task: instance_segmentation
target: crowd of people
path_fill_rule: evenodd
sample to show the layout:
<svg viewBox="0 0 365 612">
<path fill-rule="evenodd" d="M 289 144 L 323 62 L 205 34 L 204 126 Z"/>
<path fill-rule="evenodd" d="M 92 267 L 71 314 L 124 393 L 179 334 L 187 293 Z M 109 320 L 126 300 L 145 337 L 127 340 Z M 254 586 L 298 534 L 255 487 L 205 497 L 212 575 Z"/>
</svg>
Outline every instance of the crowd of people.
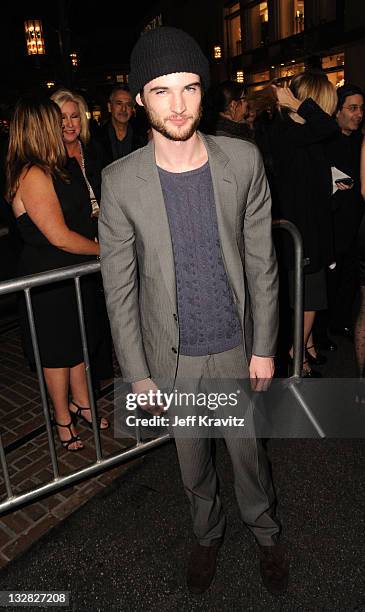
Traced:
<svg viewBox="0 0 365 612">
<path fill-rule="evenodd" d="M 362 223 L 365 189 L 365 149 L 361 130 L 365 98 L 359 87 L 349 84 L 336 89 L 321 71 L 308 71 L 295 76 L 289 86 L 281 87 L 274 83 L 264 90 L 250 95 L 242 84 L 228 80 L 206 91 L 201 128 L 204 133 L 241 139 L 256 143 L 262 155 L 271 190 L 273 217 L 288 219 L 298 227 L 304 243 L 304 332 L 303 377 L 318 377 L 322 374 L 315 368 L 325 363 L 324 351 L 338 349 L 332 335 L 339 334 L 352 338 L 354 329 L 356 354 L 360 377 L 365 366 L 365 227 Z M 102 169 L 146 144 L 152 136 L 146 116 L 136 118 L 136 104 L 127 85 L 113 87 L 108 101 L 109 119 L 103 126 L 90 128 L 86 100 L 78 93 L 62 88 L 52 93 L 49 101 L 28 97 L 18 103 L 12 120 L 6 164 L 7 178 L 7 200 L 13 207 L 17 239 L 24 244 L 19 261 L 19 274 L 27 274 L 79 262 L 98 255 L 98 220 L 101 196 Z M 65 284 L 53 290 L 34 291 L 34 305 L 43 365 L 59 428 L 68 428 L 67 432 L 59 431 L 61 441 L 70 451 L 82 448 L 74 426 L 68 419 L 69 414 L 79 416 L 89 423 L 91 418 L 77 327 L 77 314 L 71 286 Z M 97 390 L 100 380 L 113 377 L 112 341 L 100 276 L 84 295 L 93 368 L 94 385 Z M 275 243 L 281 270 L 283 303 L 294 307 L 293 248 L 290 237 L 281 237 Z M 282 308 L 280 356 L 281 364 L 292 363 L 293 355 L 287 318 L 289 310 Z M 25 351 L 30 363 L 34 361 L 25 313 L 21 317 Z M 99 427 L 108 428 L 108 422 L 103 418 Z M 79 347 L 74 355 L 73 343 Z"/>
<path fill-rule="evenodd" d="M 162 375 L 178 380 L 198 376 L 200 383 L 213 378 L 250 377 L 259 391 L 273 375 L 278 316 L 276 256 L 272 245 L 270 206 L 274 217 L 293 221 L 302 235 L 304 251 L 303 377 L 321 377 L 319 368 L 327 359 L 320 351 L 337 350 L 332 335 L 354 336 L 359 375 L 365 374 L 365 224 L 362 220 L 365 192 L 365 148 L 361 131 L 365 98 L 358 86 L 347 84 L 336 90 L 322 71 L 309 71 L 296 75 L 286 88 L 274 83 L 264 90 L 250 95 L 242 84 L 227 81 L 209 89 L 209 64 L 192 37 L 174 28 L 160 28 L 143 36 L 132 52 L 130 86 L 117 86 L 111 91 L 107 106 L 111 117 L 105 125 L 90 129 L 86 100 L 78 93 L 61 88 L 48 98 L 29 96 L 17 102 L 11 124 L 6 159 L 6 204 L 13 213 L 12 229 L 20 244 L 18 271 L 21 276 L 93 260 L 101 254 L 103 280 L 87 276 L 81 283 L 94 386 L 113 375 L 113 338 L 124 381 L 131 383 L 134 393 L 157 392 Z M 77 418 L 91 426 L 91 415 L 73 282 L 65 281 L 31 291 L 42 366 L 62 447 L 75 453 L 84 447 L 76 428 Z M 274 510 L 275 499 L 264 451 L 256 439 L 234 440 L 224 434 L 235 470 L 236 492 L 242 515 L 260 545 L 262 579 L 271 592 L 283 591 L 287 586 L 288 569 L 276 546 L 280 529 Z M 217 491 L 216 476 L 208 440 L 176 440 L 183 481 L 190 501 L 197 544 L 189 561 L 188 584 L 193 593 L 204 592 L 213 578 L 218 548 L 223 538 L 225 521 Z M 294 303 L 293 244 L 284 236 L 276 241 L 284 319 Z M 290 366 L 294 354 L 288 319 L 280 328 L 282 360 Z M 23 344 L 29 363 L 35 363 L 24 303 L 20 303 Z M 109 420 L 98 418 L 99 430 L 109 429 Z M 245 321 L 250 306 L 251 324 Z M 360 306 L 355 317 L 356 295 Z M 135 119 L 137 103 L 140 120 Z"/>
</svg>

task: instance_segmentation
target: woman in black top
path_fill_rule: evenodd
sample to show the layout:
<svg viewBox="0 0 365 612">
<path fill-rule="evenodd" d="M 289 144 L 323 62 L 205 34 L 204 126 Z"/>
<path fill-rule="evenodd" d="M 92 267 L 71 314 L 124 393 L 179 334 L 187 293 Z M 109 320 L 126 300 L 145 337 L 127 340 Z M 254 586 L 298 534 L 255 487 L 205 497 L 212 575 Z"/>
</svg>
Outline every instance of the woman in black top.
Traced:
<svg viewBox="0 0 365 612">
<path fill-rule="evenodd" d="M 280 111 L 276 113 L 270 127 L 270 140 L 272 152 L 275 185 L 281 217 L 294 223 L 301 233 L 303 240 L 305 262 L 304 311 L 304 345 L 306 355 L 303 359 L 303 376 L 313 376 L 317 374 L 309 368 L 308 358 L 317 356 L 311 333 L 316 311 L 327 308 L 325 267 L 334 263 L 330 199 L 332 192 L 331 170 L 323 146 L 324 141 L 338 129 L 336 122 L 331 116 L 336 108 L 336 90 L 323 73 L 308 73 L 297 74 L 292 81 L 290 89 L 272 86 L 276 94 Z M 291 286 L 291 302 L 293 302 L 293 252 L 291 239 L 284 238 L 284 260 L 290 271 L 289 278 L 289 287 Z"/>
<path fill-rule="evenodd" d="M 30 98 L 21 100 L 17 105 L 11 126 L 9 147 L 7 159 L 7 197 L 11 203 L 24 244 L 19 263 L 19 274 L 26 275 L 85 262 L 99 254 L 99 244 L 95 241 L 88 192 L 82 179 L 77 179 L 79 170 L 72 160 L 68 160 L 62 138 L 60 110 L 51 100 Z M 91 420 L 76 298 L 72 280 L 34 288 L 31 293 L 41 361 L 47 386 L 54 408 L 58 433 L 63 446 L 69 451 L 78 451 L 83 447 L 71 419 L 72 408 L 69 399 L 69 389 L 76 402 L 80 402 L 85 408 L 84 419 Z M 95 299 L 95 288 L 91 277 L 82 282 L 82 290 L 89 347 L 91 354 L 99 342 Z M 32 348 L 28 324 L 23 320 L 27 356 L 32 360 Z M 99 422 L 99 428 L 108 428 L 109 422 L 102 418 Z"/>
<path fill-rule="evenodd" d="M 51 98 L 60 108 L 62 115 L 62 124 L 63 138 L 69 158 L 76 161 L 83 175 L 86 187 L 89 193 L 89 199 L 91 203 L 95 236 L 97 236 L 97 224 L 101 195 L 101 173 L 106 161 L 102 146 L 91 136 L 89 128 L 88 110 L 86 102 L 81 95 L 66 89 L 60 89 L 52 94 Z M 99 316 L 99 324 L 102 330 L 102 335 L 100 343 L 91 363 L 94 387 L 98 389 L 102 380 L 110 379 L 114 376 L 112 354 L 112 339 L 103 290 L 101 277 L 99 274 L 98 291 L 96 297 Z M 76 406 L 78 412 L 82 410 L 82 406 Z"/>
</svg>

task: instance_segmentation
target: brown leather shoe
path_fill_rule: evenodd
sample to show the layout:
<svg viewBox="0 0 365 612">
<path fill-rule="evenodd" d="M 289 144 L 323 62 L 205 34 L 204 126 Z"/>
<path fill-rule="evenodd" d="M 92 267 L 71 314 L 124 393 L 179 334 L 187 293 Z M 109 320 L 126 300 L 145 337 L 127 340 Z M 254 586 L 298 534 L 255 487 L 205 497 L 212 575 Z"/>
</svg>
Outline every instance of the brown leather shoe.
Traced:
<svg viewBox="0 0 365 612">
<path fill-rule="evenodd" d="M 284 593 L 287 590 L 289 577 L 289 564 L 286 558 L 283 546 L 278 544 L 271 546 L 259 546 L 260 554 L 260 569 L 262 581 L 267 590 L 271 593 L 276 595 Z"/>
<path fill-rule="evenodd" d="M 206 591 L 209 587 L 214 577 L 216 570 L 216 563 L 218 550 L 223 540 L 219 539 L 214 542 L 212 546 L 203 546 L 197 543 L 194 546 L 190 555 L 187 572 L 187 585 L 190 592 L 194 594 L 200 594 Z"/>
</svg>

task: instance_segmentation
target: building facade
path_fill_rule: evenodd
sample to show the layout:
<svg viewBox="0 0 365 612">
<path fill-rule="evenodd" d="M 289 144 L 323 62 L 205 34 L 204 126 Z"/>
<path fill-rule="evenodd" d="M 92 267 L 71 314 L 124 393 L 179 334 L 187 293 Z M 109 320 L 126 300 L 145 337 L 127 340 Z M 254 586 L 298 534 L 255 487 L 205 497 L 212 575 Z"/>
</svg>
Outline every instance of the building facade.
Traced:
<svg viewBox="0 0 365 612">
<path fill-rule="evenodd" d="M 268 0 L 264 2 L 249 0 L 241 0 L 241 2 L 224 2 L 224 55 L 230 78 L 244 82 L 251 91 L 263 89 L 273 78 L 283 82 L 307 68 L 321 68 L 327 73 L 329 80 L 337 86 L 344 84 L 344 80 L 353 82 L 363 87 L 365 83 L 364 63 L 365 57 L 365 7 L 363 2 L 356 0 Z"/>
</svg>

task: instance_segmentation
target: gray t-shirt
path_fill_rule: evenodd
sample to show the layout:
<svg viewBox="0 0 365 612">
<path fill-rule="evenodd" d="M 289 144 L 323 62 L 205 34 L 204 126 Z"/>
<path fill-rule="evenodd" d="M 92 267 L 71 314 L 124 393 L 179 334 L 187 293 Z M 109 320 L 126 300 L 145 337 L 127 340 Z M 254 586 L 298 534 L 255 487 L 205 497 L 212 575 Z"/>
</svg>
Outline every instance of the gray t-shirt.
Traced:
<svg viewBox="0 0 365 612">
<path fill-rule="evenodd" d="M 201 168 L 181 173 L 172 173 L 158 168 L 171 234 L 175 266 L 180 334 L 180 352 L 184 355 L 197 356 L 217 353 L 229 350 L 242 343 L 242 331 L 223 262 L 217 220 L 213 184 L 208 161 Z"/>
</svg>

